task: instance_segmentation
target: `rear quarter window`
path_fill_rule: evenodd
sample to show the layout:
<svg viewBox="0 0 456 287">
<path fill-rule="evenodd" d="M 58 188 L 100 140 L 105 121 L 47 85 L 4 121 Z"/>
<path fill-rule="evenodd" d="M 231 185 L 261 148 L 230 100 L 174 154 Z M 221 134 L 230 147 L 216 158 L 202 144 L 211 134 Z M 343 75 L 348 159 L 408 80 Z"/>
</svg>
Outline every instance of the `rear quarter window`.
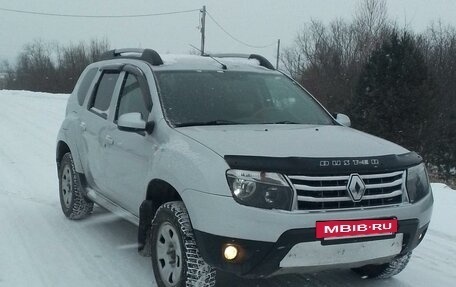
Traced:
<svg viewBox="0 0 456 287">
<path fill-rule="evenodd" d="M 85 74 L 82 80 L 77 92 L 78 103 L 82 106 L 87 95 L 90 87 L 93 81 L 98 69 L 96 68 L 92 68 Z"/>
</svg>

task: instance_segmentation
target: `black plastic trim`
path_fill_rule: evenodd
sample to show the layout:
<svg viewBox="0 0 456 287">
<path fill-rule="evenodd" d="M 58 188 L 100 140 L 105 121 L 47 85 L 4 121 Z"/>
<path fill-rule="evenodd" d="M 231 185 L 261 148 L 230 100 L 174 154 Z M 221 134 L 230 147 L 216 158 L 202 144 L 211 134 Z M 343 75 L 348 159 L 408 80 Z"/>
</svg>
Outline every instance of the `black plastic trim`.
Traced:
<svg viewBox="0 0 456 287">
<path fill-rule="evenodd" d="M 156 212 L 159 209 L 156 203 L 150 200 L 144 200 L 141 205 L 139 209 L 139 214 L 140 214 L 139 218 L 138 235 L 138 252 L 145 256 L 150 256 L 151 253 L 150 246 L 146 246 L 152 225 L 152 221 Z"/>
<path fill-rule="evenodd" d="M 273 157 L 251 156 L 225 155 L 224 159 L 232 169 L 250 170 L 282 173 L 290 175 L 334 175 L 354 173 L 369 173 L 388 172 L 402 170 L 421 163 L 424 159 L 415 152 L 410 152 L 399 155 L 391 155 L 364 157 L 346 157 L 324 158 L 290 157 Z M 368 164 L 360 164 L 362 162 Z"/>
<path fill-rule="evenodd" d="M 225 54 L 218 54 L 202 55 L 205 56 L 209 56 L 217 58 L 237 58 L 254 59 L 258 60 L 260 65 L 266 68 L 271 70 L 275 70 L 275 67 L 264 57 L 260 55 L 256 54 L 245 54 L 231 53 L 227 53 Z"/>
<path fill-rule="evenodd" d="M 98 111 L 93 107 L 92 106 L 89 110 L 89 111 L 98 116 L 104 119 L 105 120 L 107 120 L 108 114 L 106 112 L 102 112 Z"/>
<path fill-rule="evenodd" d="M 146 131 L 142 129 L 131 128 L 118 126 L 116 127 L 121 131 L 129 132 L 133 133 L 137 133 L 137 134 L 142 136 L 146 136 Z"/>
<path fill-rule="evenodd" d="M 220 236 L 194 230 L 196 240 L 201 255 L 207 263 L 226 272 L 233 273 L 239 276 L 250 278 L 255 278 L 268 276 L 280 269 L 279 265 L 281 261 L 291 249 L 296 244 L 304 242 L 321 241 L 322 245 L 352 243 L 377 240 L 381 239 L 394 238 L 395 235 L 390 236 L 355 238 L 337 240 L 325 241 L 317 239 L 315 228 L 305 228 L 303 229 L 294 229 L 284 232 L 275 243 L 240 239 Z M 420 243 L 423 238 L 428 225 L 418 229 L 419 219 L 411 219 L 398 221 L 398 233 L 404 234 L 402 251 L 399 256 L 404 254 L 412 250 Z M 233 262 L 228 262 L 223 259 L 223 247 L 227 244 L 237 245 L 241 250 L 241 259 Z M 424 234 L 420 239 L 419 234 Z"/>
<path fill-rule="evenodd" d="M 260 55 L 256 54 L 251 54 L 249 57 L 249 59 L 255 59 L 259 61 L 260 65 L 269 69 L 274 70 L 275 70 L 274 66 L 264 57 Z"/>
<path fill-rule="evenodd" d="M 99 61 L 115 59 L 118 58 L 131 59 L 142 60 L 147 62 L 155 66 L 162 65 L 163 61 L 159 54 L 155 50 L 149 49 L 126 48 L 124 49 L 120 49 L 110 50 L 102 54 Z M 132 54 L 138 54 L 138 56 L 130 55 Z M 121 55 L 123 54 L 129 54 L 127 55 Z"/>
<path fill-rule="evenodd" d="M 129 64 L 127 64 L 123 66 L 122 70 L 127 72 L 136 76 L 143 77 L 144 77 L 144 74 L 141 69 L 136 66 Z"/>
</svg>

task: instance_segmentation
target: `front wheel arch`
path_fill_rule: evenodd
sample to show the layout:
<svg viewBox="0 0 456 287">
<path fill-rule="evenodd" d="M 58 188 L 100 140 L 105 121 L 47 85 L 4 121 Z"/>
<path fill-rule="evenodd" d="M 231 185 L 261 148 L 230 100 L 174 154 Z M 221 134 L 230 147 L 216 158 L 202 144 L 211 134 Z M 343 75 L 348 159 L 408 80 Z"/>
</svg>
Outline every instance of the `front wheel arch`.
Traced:
<svg viewBox="0 0 456 287">
<path fill-rule="evenodd" d="M 68 145 L 63 141 L 59 141 L 57 144 L 56 153 L 56 160 L 58 171 L 60 168 L 61 163 L 63 156 L 67 153 L 71 153 L 71 151 Z"/>
<path fill-rule="evenodd" d="M 149 238 L 149 234 L 152 221 L 159 207 L 168 202 L 175 201 L 182 201 L 181 197 L 175 188 L 169 182 L 159 179 L 154 179 L 149 182 L 147 188 L 146 197 L 139 209 L 138 245 L 138 252 L 144 256 L 150 256 L 151 252 Z"/>
</svg>

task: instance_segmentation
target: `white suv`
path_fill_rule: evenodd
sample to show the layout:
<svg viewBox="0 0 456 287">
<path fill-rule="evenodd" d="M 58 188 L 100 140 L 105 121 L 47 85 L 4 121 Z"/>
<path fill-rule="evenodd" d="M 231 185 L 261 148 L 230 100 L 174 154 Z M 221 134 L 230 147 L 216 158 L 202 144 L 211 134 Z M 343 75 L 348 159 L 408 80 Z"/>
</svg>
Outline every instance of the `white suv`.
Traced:
<svg viewBox="0 0 456 287">
<path fill-rule="evenodd" d="M 59 174 L 61 206 L 65 215 L 72 219 L 80 219 L 90 215 L 94 202 L 138 225 L 138 240 L 140 253 L 150 257 L 158 286 L 214 286 L 215 270 L 219 269 L 244 277 L 264 277 L 287 273 L 311 272 L 336 268 L 351 268 L 364 276 L 386 278 L 395 275 L 405 267 L 413 250 L 422 240 L 431 218 L 433 199 L 426 170 L 421 157 L 395 144 L 350 128 L 350 118 L 340 114 L 333 117 L 300 85 L 273 67 L 266 59 L 258 55 L 161 56 L 153 50 L 123 49 L 106 52 L 101 61 L 89 65 L 82 74 L 68 102 L 65 119 L 58 135 L 56 157 Z"/>
</svg>

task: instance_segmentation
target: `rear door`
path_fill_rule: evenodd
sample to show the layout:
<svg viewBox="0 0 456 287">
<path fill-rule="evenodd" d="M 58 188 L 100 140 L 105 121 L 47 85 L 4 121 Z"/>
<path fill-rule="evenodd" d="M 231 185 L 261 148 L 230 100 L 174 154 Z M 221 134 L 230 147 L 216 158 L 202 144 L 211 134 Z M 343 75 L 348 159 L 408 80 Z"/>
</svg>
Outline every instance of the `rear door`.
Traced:
<svg viewBox="0 0 456 287">
<path fill-rule="evenodd" d="M 89 100 L 86 109 L 84 109 L 81 119 L 82 139 L 86 153 L 85 174 L 89 184 L 103 194 L 109 194 L 109 186 L 106 180 L 106 172 L 103 160 L 103 151 L 107 145 L 111 142 L 106 132 L 109 129 L 114 125 L 112 120 L 114 108 L 111 107 L 113 100 L 119 92 L 121 83 L 119 80 L 121 72 L 119 65 L 118 69 L 112 67 L 103 69 L 94 89 L 92 96 Z"/>
</svg>

